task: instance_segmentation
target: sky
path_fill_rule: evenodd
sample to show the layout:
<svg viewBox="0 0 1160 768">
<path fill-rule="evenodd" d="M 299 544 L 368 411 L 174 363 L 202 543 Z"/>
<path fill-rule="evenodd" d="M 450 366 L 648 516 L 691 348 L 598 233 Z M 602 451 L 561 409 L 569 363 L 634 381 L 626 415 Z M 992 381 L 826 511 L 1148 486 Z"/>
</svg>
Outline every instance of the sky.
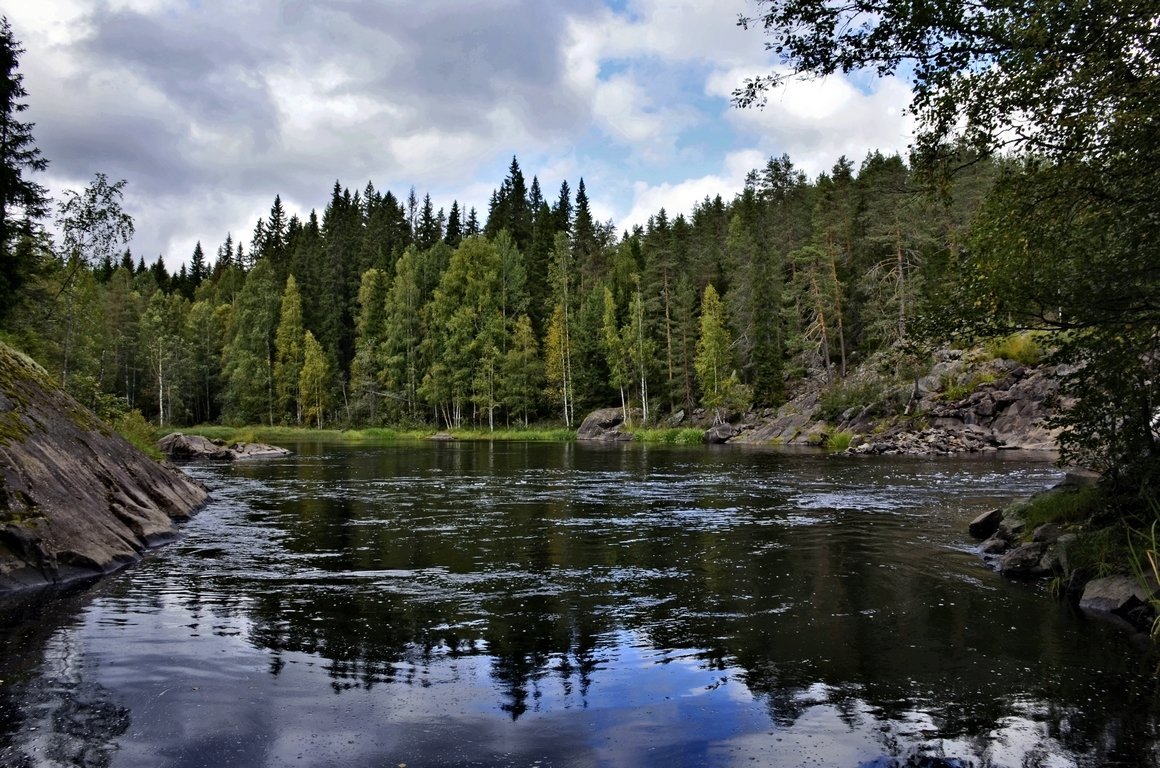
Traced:
<svg viewBox="0 0 1160 768">
<path fill-rule="evenodd" d="M 353 193 L 371 183 L 404 199 L 412 188 L 448 211 L 453 200 L 485 217 L 490 193 L 502 183 L 514 155 L 529 183 L 536 175 L 550 202 L 566 179 L 574 192 L 583 177 L 595 217 L 625 230 L 665 208 L 670 216 L 691 211 L 705 196 L 730 199 L 742 189 L 745 173 L 784 153 L 813 179 L 845 154 L 857 164 L 870 150 L 905 152 L 913 131 L 906 82 L 837 76 L 793 83 L 771 95 L 766 109 L 736 109 L 729 96 L 749 76 L 772 71 L 777 64 L 760 31 L 740 29 L 737 17 L 758 10 L 750 0 L 329 0 L 8 0 L 3 11 L 25 51 L 20 60 L 35 141 L 51 166 L 36 177 L 58 200 L 65 189 L 81 190 L 99 172 L 127 182 L 123 207 L 137 223 L 132 252 L 151 263 L 161 254 L 170 268 L 187 261 L 198 240 L 211 257 L 228 233 L 248 244 L 255 223 L 279 194 L 288 212 L 305 218 L 312 208 L 322 214 L 336 180 Z"/>
</svg>

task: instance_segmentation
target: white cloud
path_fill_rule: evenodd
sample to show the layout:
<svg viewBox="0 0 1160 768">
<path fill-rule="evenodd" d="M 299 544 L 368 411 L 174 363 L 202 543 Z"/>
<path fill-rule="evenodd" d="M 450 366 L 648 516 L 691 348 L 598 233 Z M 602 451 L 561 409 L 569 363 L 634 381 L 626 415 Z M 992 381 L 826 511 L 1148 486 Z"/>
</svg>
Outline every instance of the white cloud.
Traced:
<svg viewBox="0 0 1160 768">
<path fill-rule="evenodd" d="M 199 239 L 210 253 L 229 231 L 245 242 L 257 216 L 266 214 L 275 194 L 300 215 L 325 205 L 335 179 L 356 190 L 372 179 L 379 190 L 430 192 L 438 207 L 456 199 L 485 217 L 489 192 L 499 184 L 514 153 L 528 178 L 538 174 L 545 198 L 554 203 L 563 178 L 574 189 L 584 177 L 595 216 L 624 228 L 643 222 L 663 205 L 673 216 L 718 193 L 728 198 L 739 190 L 747 171 L 784 152 L 810 173 L 829 168 L 840 153 L 857 160 L 870 148 L 903 149 L 910 132 L 899 111 L 910 99 L 904 84 L 885 82 L 867 94 L 841 78 L 795 85 L 774 96 L 766 111 L 729 109 L 728 97 L 745 76 L 770 66 L 760 32 L 739 30 L 736 15 L 752 8 L 745 0 L 629 0 L 621 13 L 588 0 L 495 0 L 462 5 L 365 2 L 318 4 L 255 0 L 204 9 L 193 0 L 24 0 L 6 10 L 28 52 L 21 60 L 39 145 L 50 161 L 51 186 L 82 185 L 98 170 L 129 181 L 126 204 L 137 220 L 136 253 L 165 253 L 172 269 Z"/>
<path fill-rule="evenodd" d="M 707 197 L 711 199 L 720 194 L 727 201 L 742 189 L 745 178 L 749 171 L 765 164 L 768 156 L 757 150 L 750 149 L 726 154 L 719 172 L 673 183 L 650 184 L 643 182 L 635 182 L 631 207 L 621 221 L 621 227 L 626 230 L 636 225 L 643 225 L 663 207 L 670 219 L 679 214 L 688 214 Z"/>
</svg>

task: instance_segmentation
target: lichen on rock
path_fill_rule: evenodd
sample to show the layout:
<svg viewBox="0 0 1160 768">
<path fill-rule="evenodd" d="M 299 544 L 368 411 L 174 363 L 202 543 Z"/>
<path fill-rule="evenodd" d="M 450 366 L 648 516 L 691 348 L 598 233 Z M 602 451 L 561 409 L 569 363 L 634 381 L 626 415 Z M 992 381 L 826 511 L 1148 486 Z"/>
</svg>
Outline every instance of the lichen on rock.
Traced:
<svg viewBox="0 0 1160 768">
<path fill-rule="evenodd" d="M 208 497 L 205 488 L 175 468 L 154 461 L 102 424 L 98 418 L 58 387 L 44 369 L 18 351 L 0 343 L 0 592 L 72 580 L 107 572 L 139 558 L 144 549 L 175 536 L 177 522 L 188 518 Z"/>
</svg>

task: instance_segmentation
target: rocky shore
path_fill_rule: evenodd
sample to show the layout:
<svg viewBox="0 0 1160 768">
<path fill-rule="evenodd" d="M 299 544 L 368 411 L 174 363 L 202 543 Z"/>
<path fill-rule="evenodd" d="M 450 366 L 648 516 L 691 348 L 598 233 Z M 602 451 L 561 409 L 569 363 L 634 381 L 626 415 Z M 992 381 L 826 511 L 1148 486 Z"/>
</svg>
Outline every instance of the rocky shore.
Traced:
<svg viewBox="0 0 1160 768">
<path fill-rule="evenodd" d="M 1066 503 L 1066 496 L 1095 483 L 1095 476 L 1071 473 L 1063 483 L 1032 498 L 981 514 L 968 525 L 968 534 L 981 542 L 978 552 L 985 562 L 1006 577 L 1019 580 L 1056 579 L 1055 592 L 1086 612 L 1122 621 L 1139 631 L 1148 631 L 1156 617 L 1152 599 L 1160 590 L 1160 584 L 1147 584 L 1147 578 L 1128 573 L 1095 573 L 1085 550 L 1084 538 L 1093 534 L 1081 523 L 1066 525 L 1055 522 L 1033 524 L 1028 515 L 1033 505 L 1050 506 Z"/>
<path fill-rule="evenodd" d="M 845 385 L 896 405 L 897 414 L 871 400 L 852 397 L 850 405 L 836 415 L 826 413 L 823 401 L 824 382 L 815 381 L 779 408 L 734 414 L 724 423 L 713 423 L 711 414 L 699 409 L 687 415 L 682 411 L 667 419 L 665 426 L 703 429 L 703 442 L 825 448 L 834 434 L 845 433 L 850 437 L 849 455 L 945 455 L 1003 450 L 1055 451 L 1057 434 L 1046 422 L 1060 402 L 1055 368 L 1048 366 L 1028 367 L 1007 359 L 970 362 L 957 349 L 939 352 L 929 372 L 908 386 L 889 388 L 871 371 L 853 373 Z M 633 439 L 620 408 L 603 408 L 589 414 L 578 429 L 577 440 L 619 442 Z M 639 411 L 630 411 L 630 422 L 639 422 Z"/>
<path fill-rule="evenodd" d="M 174 537 L 177 523 L 189 517 L 208 497 L 205 489 L 175 467 L 157 462 L 136 449 L 59 388 L 44 369 L 20 353 L 0 343 L 0 593 L 100 575 L 137 560 L 147 548 Z"/>
</svg>

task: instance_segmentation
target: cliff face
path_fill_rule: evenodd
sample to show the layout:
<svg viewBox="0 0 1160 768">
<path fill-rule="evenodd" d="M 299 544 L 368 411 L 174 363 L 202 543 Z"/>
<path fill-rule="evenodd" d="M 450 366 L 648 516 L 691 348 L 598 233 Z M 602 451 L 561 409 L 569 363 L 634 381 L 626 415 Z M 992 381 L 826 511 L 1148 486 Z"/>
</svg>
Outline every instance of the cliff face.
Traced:
<svg viewBox="0 0 1160 768">
<path fill-rule="evenodd" d="M 107 572 L 139 558 L 144 549 L 174 536 L 176 522 L 187 519 L 208 497 L 204 488 L 175 468 L 165 466 L 142 454 L 59 388 L 44 370 L 20 353 L 0 343 L 0 592 L 65 581 Z"/>
</svg>

